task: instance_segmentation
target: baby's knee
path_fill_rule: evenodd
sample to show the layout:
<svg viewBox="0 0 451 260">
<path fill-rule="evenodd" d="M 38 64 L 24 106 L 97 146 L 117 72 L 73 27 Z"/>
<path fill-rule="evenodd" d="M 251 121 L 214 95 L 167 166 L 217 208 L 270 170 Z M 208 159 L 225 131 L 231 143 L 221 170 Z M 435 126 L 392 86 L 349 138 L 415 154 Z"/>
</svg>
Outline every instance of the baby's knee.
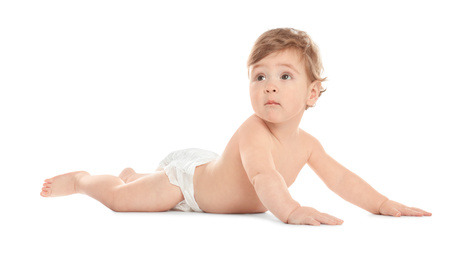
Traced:
<svg viewBox="0 0 451 260">
<path fill-rule="evenodd" d="M 124 169 L 123 168 L 122 173 L 129 173 L 136 174 L 136 172 L 130 167 L 128 167 Z"/>
</svg>

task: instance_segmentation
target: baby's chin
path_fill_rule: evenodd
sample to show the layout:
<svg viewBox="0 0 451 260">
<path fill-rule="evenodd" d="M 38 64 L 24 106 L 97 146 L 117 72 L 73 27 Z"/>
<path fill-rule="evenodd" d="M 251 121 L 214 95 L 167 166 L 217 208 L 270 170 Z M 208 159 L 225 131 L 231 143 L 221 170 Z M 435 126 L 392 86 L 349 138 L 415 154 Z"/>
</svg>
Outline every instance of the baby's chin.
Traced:
<svg viewBox="0 0 451 260">
<path fill-rule="evenodd" d="M 275 124 L 281 124 L 286 122 L 294 118 L 296 116 L 294 115 L 284 115 L 272 113 L 270 114 L 265 114 L 255 113 L 255 115 L 264 121 L 268 123 Z"/>
<path fill-rule="evenodd" d="M 255 115 L 265 122 L 273 124 L 279 124 L 286 123 L 291 120 L 294 120 L 299 123 L 301 118 L 302 118 L 303 113 L 296 113 L 290 114 L 277 112 L 273 113 L 259 113 L 255 112 Z"/>
</svg>

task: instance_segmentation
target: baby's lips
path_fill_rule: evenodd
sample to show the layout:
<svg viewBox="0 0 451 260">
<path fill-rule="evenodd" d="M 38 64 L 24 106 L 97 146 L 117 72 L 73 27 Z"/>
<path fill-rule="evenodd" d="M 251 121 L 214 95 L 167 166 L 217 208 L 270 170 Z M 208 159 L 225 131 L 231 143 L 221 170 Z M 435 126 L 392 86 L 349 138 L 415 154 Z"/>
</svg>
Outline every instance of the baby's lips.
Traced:
<svg viewBox="0 0 451 260">
<path fill-rule="evenodd" d="M 266 102 L 265 105 L 280 105 L 280 104 L 274 101 L 274 100 L 270 100 Z"/>
</svg>

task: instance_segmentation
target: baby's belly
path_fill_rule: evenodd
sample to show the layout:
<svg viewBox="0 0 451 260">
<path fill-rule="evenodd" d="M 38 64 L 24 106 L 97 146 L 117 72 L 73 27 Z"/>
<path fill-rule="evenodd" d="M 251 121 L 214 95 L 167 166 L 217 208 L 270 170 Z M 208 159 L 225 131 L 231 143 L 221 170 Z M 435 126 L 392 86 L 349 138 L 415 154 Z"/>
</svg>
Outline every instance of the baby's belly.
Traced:
<svg viewBox="0 0 451 260">
<path fill-rule="evenodd" d="M 240 172 L 234 171 L 226 172 L 216 169 L 212 165 L 208 164 L 197 167 L 194 177 L 194 194 L 196 201 L 201 209 L 206 212 L 213 213 L 259 213 L 267 211 L 259 199 L 245 172 Z"/>
</svg>

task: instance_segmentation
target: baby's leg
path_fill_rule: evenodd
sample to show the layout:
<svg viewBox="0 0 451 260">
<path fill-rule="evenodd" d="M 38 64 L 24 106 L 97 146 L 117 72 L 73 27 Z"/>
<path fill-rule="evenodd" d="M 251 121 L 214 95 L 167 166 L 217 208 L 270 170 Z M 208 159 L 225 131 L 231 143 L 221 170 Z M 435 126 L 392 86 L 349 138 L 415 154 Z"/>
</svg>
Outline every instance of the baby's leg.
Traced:
<svg viewBox="0 0 451 260">
<path fill-rule="evenodd" d="M 144 211 L 149 212 L 162 211 L 166 211 L 171 209 L 184 199 L 183 195 L 179 187 L 172 185 L 164 172 L 159 172 L 147 175 L 129 183 L 125 184 L 123 180 L 118 177 L 107 175 L 92 176 L 86 172 L 74 172 L 57 176 L 46 181 L 42 190 L 41 195 L 47 197 L 63 196 L 78 193 L 85 194 L 97 200 L 114 211 Z"/>
</svg>

